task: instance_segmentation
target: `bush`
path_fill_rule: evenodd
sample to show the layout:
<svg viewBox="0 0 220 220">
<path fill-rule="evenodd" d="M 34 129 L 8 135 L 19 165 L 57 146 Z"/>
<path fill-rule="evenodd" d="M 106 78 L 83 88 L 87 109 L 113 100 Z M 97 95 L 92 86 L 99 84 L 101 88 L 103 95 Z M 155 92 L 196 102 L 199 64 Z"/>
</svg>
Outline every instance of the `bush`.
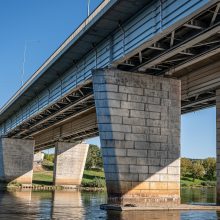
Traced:
<svg viewBox="0 0 220 220">
<path fill-rule="evenodd" d="M 45 154 L 44 157 L 44 159 L 53 163 L 54 161 L 54 154 Z"/>
<path fill-rule="evenodd" d="M 216 183 L 211 181 L 205 181 L 201 183 L 202 186 L 213 187 L 217 186 L 216 185 Z"/>
<path fill-rule="evenodd" d="M 181 183 L 181 187 L 187 187 L 187 184 L 185 183 Z"/>
<path fill-rule="evenodd" d="M 104 188 L 106 186 L 105 181 L 104 179 L 95 177 L 92 181 L 85 180 L 83 179 L 81 186 L 86 187 L 91 187 Z"/>
</svg>

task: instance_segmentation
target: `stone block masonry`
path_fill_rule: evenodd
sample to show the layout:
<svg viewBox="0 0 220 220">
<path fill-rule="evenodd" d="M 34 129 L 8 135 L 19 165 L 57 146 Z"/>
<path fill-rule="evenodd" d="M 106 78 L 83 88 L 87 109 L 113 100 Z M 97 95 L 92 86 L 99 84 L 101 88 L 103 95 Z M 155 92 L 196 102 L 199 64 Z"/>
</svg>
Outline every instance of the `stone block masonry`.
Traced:
<svg viewBox="0 0 220 220">
<path fill-rule="evenodd" d="M 11 139 L 9 138 L 1 138 L 0 141 L 0 181 L 6 183 L 15 182 L 23 184 L 32 184 L 33 168 L 34 143 L 34 141 L 30 140 Z"/>
<path fill-rule="evenodd" d="M 138 206 L 167 205 L 179 204 L 180 200 L 180 120 L 181 110 L 180 93 L 181 85 L 179 80 L 147 75 L 138 73 L 126 72 L 113 69 L 99 70 L 95 70 L 93 74 L 93 83 L 97 118 L 102 149 L 109 204 L 118 204 L 123 205 L 130 204 Z"/>
<path fill-rule="evenodd" d="M 84 143 L 80 144 L 69 143 L 63 142 L 59 142 L 56 145 L 55 156 L 55 160 L 54 181 L 54 185 L 68 185 L 79 186 L 81 183 L 84 169 L 88 151 L 89 145 Z"/>
</svg>

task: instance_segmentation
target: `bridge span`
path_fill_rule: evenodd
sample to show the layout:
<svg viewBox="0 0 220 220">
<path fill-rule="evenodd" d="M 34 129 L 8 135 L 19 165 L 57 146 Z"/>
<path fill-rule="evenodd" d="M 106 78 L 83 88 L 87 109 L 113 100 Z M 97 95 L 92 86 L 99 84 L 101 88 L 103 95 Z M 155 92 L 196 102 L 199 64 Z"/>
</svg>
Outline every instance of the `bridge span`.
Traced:
<svg viewBox="0 0 220 220">
<path fill-rule="evenodd" d="M 214 0 L 158 0 L 154 1 L 144 0 L 105 0 L 54 53 L 33 75 L 24 85 L 0 110 L 0 180 L 8 182 L 14 180 L 18 182 L 31 184 L 32 180 L 33 158 L 33 153 L 56 146 L 56 167 L 53 181 L 57 185 L 80 185 L 88 148 L 82 141 L 90 137 L 100 136 L 109 203 L 124 205 L 129 204 L 143 206 L 169 204 L 179 204 L 180 200 L 180 116 L 183 114 L 216 105 L 217 113 L 217 201 L 220 202 L 220 183 L 219 164 L 220 122 L 219 118 L 220 100 L 220 1 Z"/>
</svg>

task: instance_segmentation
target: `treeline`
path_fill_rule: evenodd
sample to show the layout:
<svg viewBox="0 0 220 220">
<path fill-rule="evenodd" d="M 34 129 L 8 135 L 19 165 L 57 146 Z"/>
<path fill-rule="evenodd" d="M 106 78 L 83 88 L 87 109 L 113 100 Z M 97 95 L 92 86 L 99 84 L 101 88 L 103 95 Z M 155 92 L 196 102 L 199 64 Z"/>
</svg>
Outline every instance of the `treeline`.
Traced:
<svg viewBox="0 0 220 220">
<path fill-rule="evenodd" d="M 189 177 L 193 179 L 194 182 L 196 178 L 197 179 L 204 180 L 212 181 L 216 180 L 216 160 L 215 158 L 199 159 L 198 160 L 185 158 L 181 158 L 181 176 L 184 177 Z"/>
</svg>

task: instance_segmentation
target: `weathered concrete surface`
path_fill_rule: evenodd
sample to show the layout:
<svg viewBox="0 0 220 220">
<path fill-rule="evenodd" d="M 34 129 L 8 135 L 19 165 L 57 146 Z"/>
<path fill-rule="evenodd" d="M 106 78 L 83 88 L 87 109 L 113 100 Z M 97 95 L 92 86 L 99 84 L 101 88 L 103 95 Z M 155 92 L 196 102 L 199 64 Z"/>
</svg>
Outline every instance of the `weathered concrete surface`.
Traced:
<svg viewBox="0 0 220 220">
<path fill-rule="evenodd" d="M 0 141 L 0 181 L 8 183 L 13 181 L 18 183 L 25 184 L 32 184 L 33 168 L 34 143 L 34 141 L 30 140 L 11 139 L 9 138 L 1 138 Z"/>
<path fill-rule="evenodd" d="M 217 204 L 220 204 L 220 89 L 216 90 L 216 175 L 217 179 L 216 190 L 217 196 L 216 200 Z"/>
<path fill-rule="evenodd" d="M 106 181 L 108 193 L 108 203 L 124 205 L 129 204 L 141 206 L 168 204 L 179 204 L 180 200 L 180 105 L 180 81 L 172 79 L 165 78 L 119 71 L 120 70 L 96 70 L 93 75 L 93 82 L 97 116 L 103 156 Z"/>
<path fill-rule="evenodd" d="M 84 143 L 80 144 L 69 143 L 61 142 L 56 143 L 55 160 L 54 181 L 54 185 L 80 185 L 81 183 L 84 169 L 89 145 Z"/>
</svg>

